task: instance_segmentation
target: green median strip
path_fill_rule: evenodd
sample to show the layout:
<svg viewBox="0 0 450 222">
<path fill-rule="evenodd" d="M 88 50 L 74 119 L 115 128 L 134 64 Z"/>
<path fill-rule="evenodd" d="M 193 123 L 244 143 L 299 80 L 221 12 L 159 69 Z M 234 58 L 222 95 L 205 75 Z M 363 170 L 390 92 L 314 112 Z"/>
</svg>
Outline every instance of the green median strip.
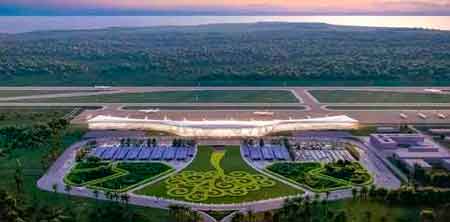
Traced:
<svg viewBox="0 0 450 222">
<path fill-rule="evenodd" d="M 377 90 L 379 91 L 371 90 L 310 90 L 309 93 L 314 97 L 321 103 L 450 103 L 450 94 L 423 93 L 415 92 L 401 92 L 387 91 Z"/>
<path fill-rule="evenodd" d="M 397 105 L 389 106 L 384 105 L 378 106 L 367 106 L 361 105 L 363 106 L 357 106 L 333 105 L 328 105 L 330 106 L 325 106 L 326 109 L 333 110 L 375 110 L 373 111 L 380 110 L 431 110 L 450 110 L 450 105 L 448 106 L 429 106 L 425 105 L 403 106 L 395 106 Z"/>
</svg>

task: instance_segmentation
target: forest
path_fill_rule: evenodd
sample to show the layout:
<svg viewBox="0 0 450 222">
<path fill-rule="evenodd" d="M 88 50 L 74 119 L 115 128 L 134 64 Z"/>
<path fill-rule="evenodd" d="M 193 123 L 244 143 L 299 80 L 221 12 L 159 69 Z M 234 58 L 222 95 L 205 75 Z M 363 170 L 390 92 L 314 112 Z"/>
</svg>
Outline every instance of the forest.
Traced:
<svg viewBox="0 0 450 222">
<path fill-rule="evenodd" d="M 0 35 L 0 80 L 3 85 L 173 85 L 348 85 L 391 85 L 395 86 L 424 85 L 448 85 L 450 81 L 450 32 L 434 30 L 403 28 L 378 28 L 337 26 L 320 23 L 253 23 L 251 24 L 225 24 L 179 27 L 128 28 L 113 28 L 93 30 L 47 31 Z"/>
</svg>

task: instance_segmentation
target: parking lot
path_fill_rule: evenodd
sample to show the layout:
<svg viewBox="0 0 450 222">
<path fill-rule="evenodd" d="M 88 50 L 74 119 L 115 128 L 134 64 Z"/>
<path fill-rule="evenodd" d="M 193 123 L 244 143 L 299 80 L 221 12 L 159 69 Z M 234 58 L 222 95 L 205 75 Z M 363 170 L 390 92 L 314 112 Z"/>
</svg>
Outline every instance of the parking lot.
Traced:
<svg viewBox="0 0 450 222">
<path fill-rule="evenodd" d="M 175 160 L 180 161 L 186 161 L 193 157 L 195 152 L 195 147 L 187 146 L 181 146 L 177 147 L 164 145 L 149 146 L 143 145 L 139 146 L 135 146 L 125 147 L 121 146 L 103 147 L 98 147 L 94 148 L 90 151 L 89 156 L 94 156 L 99 158 L 103 160 L 107 160 L 109 161 L 113 160 L 118 161 L 124 160 L 131 161 L 171 161 Z"/>
<path fill-rule="evenodd" d="M 298 141 L 294 144 L 293 148 L 295 155 L 295 161 L 306 162 L 324 162 L 326 163 L 331 162 L 335 162 L 339 160 L 355 161 L 355 159 L 345 148 L 348 144 L 337 139 L 327 139 L 315 140 L 303 139 Z"/>
</svg>

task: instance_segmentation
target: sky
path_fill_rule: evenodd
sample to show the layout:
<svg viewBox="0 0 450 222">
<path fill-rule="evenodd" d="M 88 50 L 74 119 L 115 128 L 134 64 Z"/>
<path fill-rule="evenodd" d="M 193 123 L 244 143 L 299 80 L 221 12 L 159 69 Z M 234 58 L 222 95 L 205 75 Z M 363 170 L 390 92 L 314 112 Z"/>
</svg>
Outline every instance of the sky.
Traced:
<svg viewBox="0 0 450 222">
<path fill-rule="evenodd" d="M 7 15 L 21 15 L 84 14 L 114 15 L 153 14 L 222 14 L 308 14 L 377 14 L 384 15 L 399 14 L 450 15 L 450 0 L 0 0 L 0 14 Z"/>
</svg>

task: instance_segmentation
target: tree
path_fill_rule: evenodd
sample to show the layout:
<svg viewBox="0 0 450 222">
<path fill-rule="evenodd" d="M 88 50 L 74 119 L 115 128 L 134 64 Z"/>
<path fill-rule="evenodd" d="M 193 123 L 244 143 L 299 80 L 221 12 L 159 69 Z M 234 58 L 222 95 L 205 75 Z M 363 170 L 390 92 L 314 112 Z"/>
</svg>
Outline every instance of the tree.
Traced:
<svg viewBox="0 0 450 222">
<path fill-rule="evenodd" d="M 342 210 L 343 211 L 338 211 L 335 215 L 333 221 L 334 222 L 347 222 L 348 218 L 347 214 L 346 212 Z"/>
<path fill-rule="evenodd" d="M 366 186 L 363 186 L 360 191 L 360 195 L 362 199 L 367 199 L 368 190 Z"/>
<path fill-rule="evenodd" d="M 121 203 L 122 202 L 128 207 L 130 196 L 126 193 L 122 194 L 120 196 Z"/>
<path fill-rule="evenodd" d="M 232 222 L 243 222 L 244 220 L 244 214 L 242 212 L 239 212 L 235 213 L 235 214 L 232 219 Z"/>
<path fill-rule="evenodd" d="M 0 190 L 0 221 L 9 222 L 26 222 L 26 218 L 25 220 L 23 213 L 24 215 L 23 209 L 20 208 L 17 202 L 19 202 L 15 198 L 5 191 Z"/>
<path fill-rule="evenodd" d="M 254 222 L 255 218 L 255 216 L 252 210 L 251 209 L 247 211 L 248 222 Z"/>
<path fill-rule="evenodd" d="M 95 198 L 96 202 L 96 207 L 98 204 L 99 194 L 99 190 L 95 189 L 92 191 L 92 192 Z"/>
<path fill-rule="evenodd" d="M 434 222 L 435 220 L 435 214 L 433 210 L 434 209 L 423 209 L 420 213 L 421 222 Z"/>
<path fill-rule="evenodd" d="M 58 190 L 58 184 L 55 183 L 52 185 L 52 189 L 55 194 Z"/>
<path fill-rule="evenodd" d="M 364 214 L 367 222 L 371 222 L 372 218 L 372 212 L 370 211 L 365 211 Z"/>
<path fill-rule="evenodd" d="M 175 220 L 175 222 L 182 222 L 182 213 L 181 211 L 182 207 L 178 205 L 170 205 L 169 208 L 169 215 L 171 215 Z"/>
<path fill-rule="evenodd" d="M 70 193 L 72 190 L 72 186 L 69 184 L 65 184 L 64 190 L 67 194 L 68 199 L 70 200 Z"/>
<path fill-rule="evenodd" d="M 16 190 L 18 195 L 23 195 L 23 183 L 24 179 L 23 171 L 23 167 L 19 159 L 16 159 L 16 167 L 14 177 L 15 182 L 16 186 Z"/>
<path fill-rule="evenodd" d="M 273 219 L 272 213 L 268 211 L 264 212 L 264 217 L 263 215 L 264 221 L 265 222 L 271 222 Z"/>
</svg>

